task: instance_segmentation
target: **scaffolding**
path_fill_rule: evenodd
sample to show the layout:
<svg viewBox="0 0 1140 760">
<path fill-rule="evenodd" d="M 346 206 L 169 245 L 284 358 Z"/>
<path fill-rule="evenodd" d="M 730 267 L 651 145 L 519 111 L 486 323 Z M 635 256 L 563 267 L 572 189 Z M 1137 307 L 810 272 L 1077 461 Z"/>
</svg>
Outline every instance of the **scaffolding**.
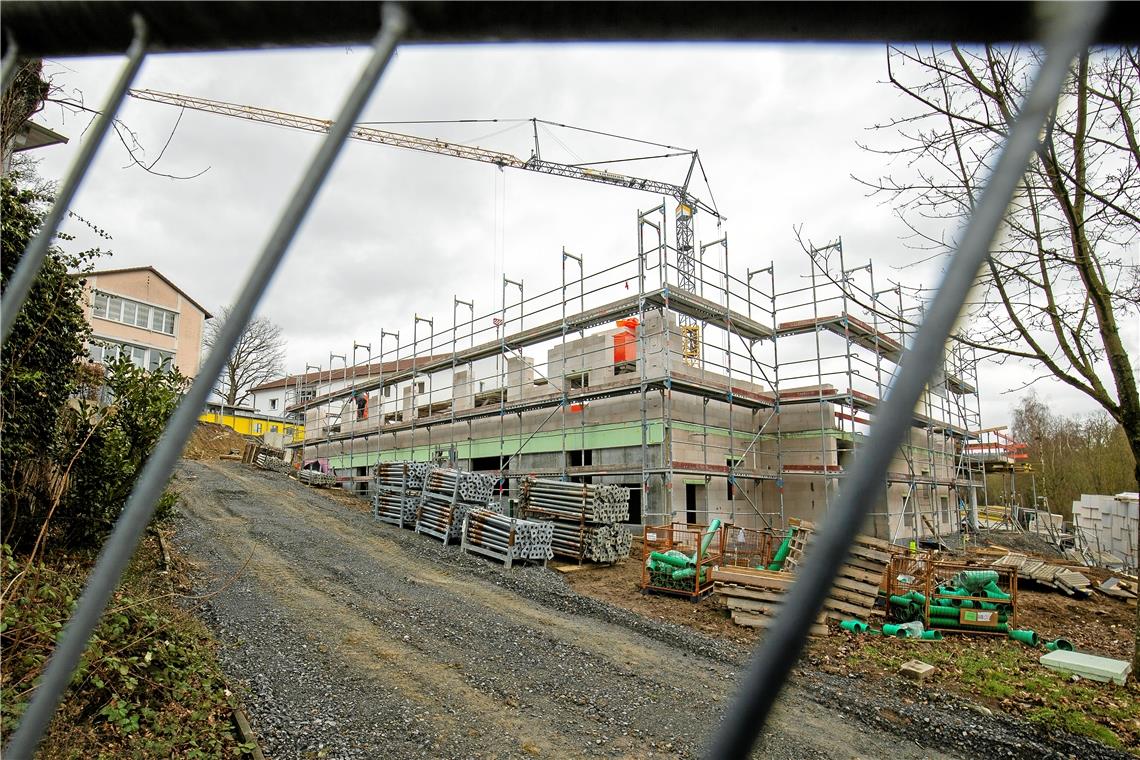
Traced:
<svg viewBox="0 0 1140 760">
<path fill-rule="evenodd" d="M 839 482 L 850 468 L 913 332 L 915 304 L 907 302 L 899 286 L 877 291 L 872 262 L 845 270 L 842 241 L 809 252 L 811 268 L 804 284 L 778 292 L 775 265 L 734 275 L 727 236 L 697 247 L 693 271 L 680 270 L 678 251 L 668 242 L 666 203 L 637 215 L 637 256 L 589 273 L 583 257 L 562 249 L 560 282 L 537 294 L 504 275 L 500 308 L 480 314 L 472 301 L 454 297 L 450 328 L 414 314 L 411 343 L 400 341 L 399 333 L 381 332 L 379 358 L 368 347 L 369 365 L 345 367 L 339 384 L 330 369 L 324 387 L 300 387 L 287 409 L 306 418 L 302 458 L 318 458 L 361 487 L 378 461 L 444 461 L 497 476 L 497 496 L 505 503 L 517 498 L 520 479 L 531 476 L 627 485 L 634 490 L 631 521 L 645 525 L 703 524 L 716 517 L 743 529 L 783 528 L 787 518 L 819 519 L 834 501 Z M 984 484 L 980 462 L 969 446 L 980 423 L 975 356 L 956 345 L 946 353 L 945 366 L 915 411 L 911 439 L 900 448 L 869 532 L 892 541 L 925 541 L 958 530 Z"/>
</svg>

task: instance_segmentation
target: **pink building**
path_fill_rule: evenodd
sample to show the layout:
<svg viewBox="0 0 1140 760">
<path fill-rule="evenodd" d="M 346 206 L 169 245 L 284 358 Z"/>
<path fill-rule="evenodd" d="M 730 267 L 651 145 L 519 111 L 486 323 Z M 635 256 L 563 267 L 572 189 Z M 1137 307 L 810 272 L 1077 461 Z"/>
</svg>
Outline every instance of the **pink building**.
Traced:
<svg viewBox="0 0 1140 760">
<path fill-rule="evenodd" d="M 103 363 L 124 353 L 139 366 L 155 371 L 168 363 L 190 378 L 195 376 L 199 368 L 205 319 L 213 318 L 211 314 L 153 267 L 134 267 L 93 272 L 83 275 L 89 296 L 86 302 L 86 315 L 93 332 L 93 341 L 87 348 L 93 361 Z"/>
</svg>

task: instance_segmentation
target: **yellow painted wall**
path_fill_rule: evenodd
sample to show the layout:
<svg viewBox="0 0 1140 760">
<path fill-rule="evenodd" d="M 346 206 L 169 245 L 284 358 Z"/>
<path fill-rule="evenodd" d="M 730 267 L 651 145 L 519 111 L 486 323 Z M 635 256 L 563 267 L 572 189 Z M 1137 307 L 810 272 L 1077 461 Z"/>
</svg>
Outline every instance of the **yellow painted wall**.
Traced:
<svg viewBox="0 0 1140 760">
<path fill-rule="evenodd" d="M 272 425 L 276 425 L 279 433 L 289 436 L 285 431 L 286 427 L 293 430 L 293 441 L 298 442 L 304 439 L 304 426 L 298 423 L 284 423 L 280 420 L 267 418 L 266 416 L 222 414 L 211 412 L 200 414 L 199 421 L 222 424 L 231 428 L 241 435 L 255 436 L 270 433 Z M 255 427 L 259 422 L 262 427 L 259 431 Z"/>
</svg>

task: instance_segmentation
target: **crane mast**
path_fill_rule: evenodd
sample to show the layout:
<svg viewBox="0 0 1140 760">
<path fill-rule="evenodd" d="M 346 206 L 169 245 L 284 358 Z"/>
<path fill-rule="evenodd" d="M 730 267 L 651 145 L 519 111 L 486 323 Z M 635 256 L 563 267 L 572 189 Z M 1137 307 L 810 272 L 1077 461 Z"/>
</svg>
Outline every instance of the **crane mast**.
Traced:
<svg viewBox="0 0 1140 760">
<path fill-rule="evenodd" d="M 542 160 L 538 142 L 537 120 L 533 119 L 535 145 L 534 153 L 526 161 L 508 153 L 360 125 L 355 125 L 349 135 L 351 139 L 492 164 L 501 168 L 510 168 L 633 189 L 673 197 L 677 202 L 675 217 L 675 244 L 677 252 L 678 288 L 694 293 L 697 288 L 693 220 L 697 210 L 712 214 L 718 220 L 722 218 L 716 208 L 693 196 L 688 189 L 698 158 L 697 151 L 685 151 L 691 158 L 684 184 L 680 185 L 576 165 Z M 147 89 L 131 89 L 130 94 L 137 99 L 320 134 L 326 133 L 333 124 L 328 120 L 258 107 Z M 692 318 L 682 314 L 678 320 L 682 338 L 682 355 L 687 364 L 696 364 L 700 354 L 700 325 Z"/>
</svg>

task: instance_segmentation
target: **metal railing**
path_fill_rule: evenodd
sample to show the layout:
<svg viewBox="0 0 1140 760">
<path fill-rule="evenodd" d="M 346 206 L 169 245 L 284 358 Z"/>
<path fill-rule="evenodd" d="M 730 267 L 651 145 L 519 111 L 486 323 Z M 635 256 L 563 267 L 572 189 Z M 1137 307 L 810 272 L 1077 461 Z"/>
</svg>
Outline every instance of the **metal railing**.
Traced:
<svg viewBox="0 0 1140 760">
<path fill-rule="evenodd" d="M 846 482 L 790 592 L 778 624 L 766 633 L 723 721 L 709 743 L 709 758 L 747 757 L 803 647 L 812 624 L 910 422 L 912 410 L 942 356 L 945 343 L 1062 88 L 1071 61 L 1094 40 L 1101 18 L 1119 11 L 1103 3 L 1043 4 L 1044 28 L 1028 4 L 987 17 L 984 28 L 948 3 L 904 14 L 873 14 L 860 3 L 811 7 L 774 3 L 744 13 L 715 3 L 683 27 L 669 22 L 658 6 L 643 3 L 597 4 L 430 3 L 408 9 L 386 2 L 369 59 L 345 99 L 339 115 L 277 221 L 207 359 L 146 464 L 100 556 L 29 705 L 3 754 L 8 758 L 30 758 L 53 715 L 106 604 L 131 556 L 215 381 L 333 165 L 348 134 L 406 32 L 416 41 L 473 41 L 477 39 L 804 39 L 843 39 L 913 39 L 950 37 L 962 40 L 1042 38 L 1047 54 L 925 319 L 870 432 L 869 442 Z M 127 62 L 100 116 L 64 182 L 43 227 L 29 246 L 0 302 L 5 339 L 57 229 L 148 49 L 220 49 L 270 45 L 322 44 L 360 40 L 361 19 L 376 18 L 375 4 L 266 3 L 275 10 L 267 16 L 256 4 L 216 4 L 215 26 L 186 22 L 201 10 L 193 3 L 110 3 L 8 2 L 5 11 L 0 79 L 6 88 L 20 55 L 76 55 L 127 49 Z M 1128 24 L 1105 23 L 1109 35 L 1127 35 Z M 886 30 L 872 26 L 879 22 L 899 24 Z M 313 23 L 296 23 L 307 12 Z"/>
</svg>

